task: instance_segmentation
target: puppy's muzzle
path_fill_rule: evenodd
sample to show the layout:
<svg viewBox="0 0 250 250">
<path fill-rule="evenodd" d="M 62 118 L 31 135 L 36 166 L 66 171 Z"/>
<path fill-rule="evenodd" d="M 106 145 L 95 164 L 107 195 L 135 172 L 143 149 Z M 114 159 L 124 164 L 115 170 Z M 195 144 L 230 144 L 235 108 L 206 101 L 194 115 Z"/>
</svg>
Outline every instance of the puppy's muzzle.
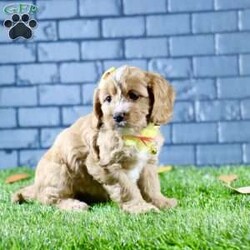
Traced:
<svg viewBox="0 0 250 250">
<path fill-rule="evenodd" d="M 113 116 L 114 121 L 119 124 L 120 123 L 124 121 L 125 115 L 124 113 L 115 113 Z"/>
</svg>

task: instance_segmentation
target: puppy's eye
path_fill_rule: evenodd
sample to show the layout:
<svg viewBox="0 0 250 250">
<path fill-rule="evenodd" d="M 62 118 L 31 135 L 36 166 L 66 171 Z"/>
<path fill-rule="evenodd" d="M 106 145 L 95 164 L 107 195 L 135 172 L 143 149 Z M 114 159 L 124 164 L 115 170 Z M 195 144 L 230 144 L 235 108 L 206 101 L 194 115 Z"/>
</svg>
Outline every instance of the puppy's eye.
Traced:
<svg viewBox="0 0 250 250">
<path fill-rule="evenodd" d="M 104 102 L 106 102 L 110 103 L 112 99 L 111 96 L 107 96 L 104 100 Z"/>
<path fill-rule="evenodd" d="M 134 92 L 129 92 L 129 94 L 128 95 L 131 100 L 136 101 L 139 97 L 139 95 Z"/>
</svg>

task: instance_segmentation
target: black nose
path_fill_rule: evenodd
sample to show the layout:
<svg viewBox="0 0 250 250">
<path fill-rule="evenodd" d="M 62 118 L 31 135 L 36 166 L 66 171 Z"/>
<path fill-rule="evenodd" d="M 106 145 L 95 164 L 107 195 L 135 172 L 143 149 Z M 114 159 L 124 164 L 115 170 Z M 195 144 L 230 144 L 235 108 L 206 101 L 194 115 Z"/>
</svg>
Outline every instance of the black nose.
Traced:
<svg viewBox="0 0 250 250">
<path fill-rule="evenodd" d="M 114 113 L 113 119 L 118 123 L 122 122 L 124 119 L 124 114 L 122 113 L 116 113 L 115 115 Z"/>
</svg>

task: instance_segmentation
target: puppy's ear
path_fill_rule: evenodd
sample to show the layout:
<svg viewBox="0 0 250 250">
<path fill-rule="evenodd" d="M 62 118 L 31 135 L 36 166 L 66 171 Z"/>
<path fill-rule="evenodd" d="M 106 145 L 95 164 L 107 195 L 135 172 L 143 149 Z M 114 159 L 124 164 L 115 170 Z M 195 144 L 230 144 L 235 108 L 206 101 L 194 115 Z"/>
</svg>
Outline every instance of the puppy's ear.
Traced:
<svg viewBox="0 0 250 250">
<path fill-rule="evenodd" d="M 149 78 L 149 83 L 148 87 L 150 96 L 152 100 L 151 99 L 151 103 L 152 107 L 151 106 L 150 122 L 155 123 L 153 124 L 159 125 L 167 123 L 171 119 L 174 105 L 175 96 L 175 92 L 173 88 L 163 77 L 158 74 L 152 73 L 147 73 L 147 74 Z"/>
<path fill-rule="evenodd" d="M 93 105 L 93 109 L 96 120 L 95 123 L 96 123 L 96 127 L 99 128 L 101 124 L 102 115 L 103 115 L 102 113 L 100 100 L 99 95 L 99 89 L 96 89 L 94 93 Z"/>
</svg>

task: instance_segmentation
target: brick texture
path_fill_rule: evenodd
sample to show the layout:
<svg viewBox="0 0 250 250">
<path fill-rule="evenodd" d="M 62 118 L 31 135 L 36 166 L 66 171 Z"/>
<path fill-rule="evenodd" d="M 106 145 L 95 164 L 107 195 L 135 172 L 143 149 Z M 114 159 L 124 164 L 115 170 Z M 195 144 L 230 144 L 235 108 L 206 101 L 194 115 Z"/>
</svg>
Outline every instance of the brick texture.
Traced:
<svg viewBox="0 0 250 250">
<path fill-rule="evenodd" d="M 244 163 L 248 163 L 250 160 L 250 144 L 245 144 L 243 147 L 243 151 L 244 149 L 243 154 L 243 159 Z"/>
<path fill-rule="evenodd" d="M 58 135 L 62 130 L 62 128 L 44 128 L 41 130 L 41 134 L 40 143 L 42 148 L 47 148 L 51 146 L 54 142 L 54 141 Z"/>
<path fill-rule="evenodd" d="M 240 73 L 243 75 L 250 75 L 250 55 L 244 55 L 240 56 Z"/>
<path fill-rule="evenodd" d="M 187 164 L 188 161 L 190 165 L 191 164 L 195 164 L 195 153 L 194 146 L 180 146 L 172 145 L 170 146 L 164 146 L 162 151 L 160 155 L 160 159 L 159 160 L 160 164 L 164 164 L 183 165 Z"/>
<path fill-rule="evenodd" d="M 149 38 L 145 39 L 129 39 L 125 41 L 125 56 L 128 58 L 137 58 L 150 57 L 165 56 L 168 54 L 167 45 L 167 40 L 164 38 Z"/>
<path fill-rule="evenodd" d="M 0 60 L 0 64 L 3 63 L 13 63 L 30 62 L 34 62 L 36 58 L 35 52 L 35 48 L 34 44 L 7 44 L 9 45 L 4 44 L 0 45 L 0 56 L 1 54 Z"/>
<path fill-rule="evenodd" d="M 124 13 L 129 15 L 132 14 L 137 14 L 160 13 L 164 13 L 167 9 L 166 0 L 158 0 L 156 5 L 154 1 L 148 0 L 135 1 L 133 0 L 124 0 Z"/>
<path fill-rule="evenodd" d="M 214 47 L 213 36 L 211 35 L 202 35 L 196 36 L 192 35 L 194 36 L 186 36 L 182 37 L 180 36 L 178 37 L 174 37 L 170 39 L 170 54 L 173 56 L 202 55 L 210 54 L 214 54 Z"/>
<path fill-rule="evenodd" d="M 19 109 L 18 115 L 19 121 L 19 125 L 23 127 L 31 127 L 29 126 L 36 127 L 51 126 L 55 126 L 59 125 L 59 109 L 54 107 L 50 108 L 23 108 Z"/>
<path fill-rule="evenodd" d="M 0 151 L 0 169 L 2 169 L 13 168 L 17 166 L 18 162 L 18 160 L 17 151 L 10 150 L 6 150 L 4 151 Z"/>
<path fill-rule="evenodd" d="M 23 166 L 36 167 L 39 161 L 43 155 L 46 151 L 44 150 L 21 150 L 20 153 L 20 165 Z"/>
<path fill-rule="evenodd" d="M 242 161 L 242 152 L 241 147 L 242 146 L 233 144 L 231 145 L 229 144 L 225 145 L 221 144 L 223 145 L 201 145 L 197 147 L 197 163 L 200 164 L 214 165 L 225 164 L 240 164 Z"/>
<path fill-rule="evenodd" d="M 227 101 L 206 101 L 196 102 L 196 117 L 197 121 L 211 121 L 230 120 L 240 120 L 240 108 L 239 101 L 233 100 Z"/>
<path fill-rule="evenodd" d="M 172 122 L 161 128 L 165 141 L 160 156 L 160 164 L 197 165 L 250 164 L 250 27 L 250 0 L 73 0 L 36 0 L 39 11 L 34 17 L 39 23 L 33 31 L 33 37 L 29 40 L 22 39 L 10 40 L 7 27 L 0 30 L 0 168 L 8 168 L 22 165 L 35 167 L 40 157 L 53 142 L 60 131 L 70 125 L 80 117 L 92 111 L 93 95 L 99 80 L 105 70 L 127 64 L 158 73 L 167 79 L 174 86 L 176 98 Z M 0 11 L 0 23 L 12 16 Z M 0 10 L 6 5 L 11 1 L 0 1 Z"/>
<path fill-rule="evenodd" d="M 212 56 L 210 57 L 198 57 L 194 58 L 194 72 L 195 76 L 201 77 L 220 76 L 228 76 L 237 75 L 237 57 L 235 56 Z"/>
<path fill-rule="evenodd" d="M 173 142 L 176 143 L 209 143 L 216 142 L 217 140 L 216 123 L 202 123 L 198 124 L 192 123 L 188 123 L 190 124 L 174 124 L 173 127 Z"/>
<path fill-rule="evenodd" d="M 67 18 L 76 16 L 77 12 L 77 0 L 61 0 L 59 5 L 57 0 L 43 1 L 45 0 L 37 0 L 36 4 L 38 5 L 40 10 L 38 13 L 38 18 L 41 19 L 46 19 L 53 18 L 51 19 L 60 18 Z"/>
<path fill-rule="evenodd" d="M 249 42 L 248 42 L 250 38 L 250 34 L 248 33 L 231 33 L 229 34 L 220 34 L 216 35 L 216 42 L 217 52 L 220 54 L 242 53 L 246 52 L 250 52 L 250 46 Z"/>
<path fill-rule="evenodd" d="M 68 21 L 64 20 L 59 22 L 59 37 L 63 39 L 82 38 L 95 38 L 99 37 L 100 31 L 99 24 L 98 20 L 71 20 L 73 21 L 66 20 Z"/>
<path fill-rule="evenodd" d="M 81 50 L 82 58 L 83 60 L 106 59 L 119 58 L 122 56 L 122 52 L 121 43 L 120 41 L 86 41 L 81 44 Z"/>
<path fill-rule="evenodd" d="M 1 116 L 0 123 L 0 128 L 8 128 L 15 127 L 17 124 L 16 117 L 16 113 L 15 109 L 11 108 L 1 108 L 0 111 L 0 118 Z"/>
<path fill-rule="evenodd" d="M 247 78 L 224 78 L 218 79 L 218 93 L 220 98 L 245 98 L 250 98 L 250 86 L 249 81 L 250 83 L 250 78 L 246 77 Z"/>
<path fill-rule="evenodd" d="M 117 37 L 136 36 L 141 36 L 144 34 L 145 30 L 144 23 L 144 19 L 141 17 L 127 17 L 123 18 L 114 18 L 104 19 L 102 23 L 103 36 L 106 37 Z M 122 29 L 120 28 L 123 27 Z"/>
<path fill-rule="evenodd" d="M 5 107 L 10 107 L 29 106 L 34 106 L 38 104 L 36 89 L 35 87 L 10 87 L 8 88 L 0 88 L 0 97 L 1 95 L 0 102 L 0 106 Z"/>
<path fill-rule="evenodd" d="M 211 33 L 229 31 L 235 31 L 237 28 L 238 23 L 237 22 L 237 12 L 230 11 L 232 12 L 217 12 L 201 13 L 197 13 L 193 14 L 192 19 L 192 27 L 194 32 L 197 33 Z"/>
<path fill-rule="evenodd" d="M 200 11 L 209 10 L 213 9 L 213 0 L 199 1 L 201 0 L 184 0 L 186 1 L 178 0 L 169 0 L 169 10 L 174 12 L 183 11 Z"/>
<path fill-rule="evenodd" d="M 38 55 L 39 61 L 43 62 L 44 61 L 61 61 L 78 60 L 79 58 L 79 47 L 77 43 L 73 42 L 57 42 L 55 43 L 40 43 L 38 46 Z"/>
<path fill-rule="evenodd" d="M 238 122 L 221 122 L 219 125 L 219 141 L 222 142 L 249 142 L 250 138 L 250 131 L 249 126 L 250 128 L 250 122 L 248 121 L 242 121 Z"/>
<path fill-rule="evenodd" d="M 216 86 L 214 81 L 210 79 L 201 80 L 199 79 L 190 79 L 189 81 L 185 80 L 178 80 L 172 81 L 172 85 L 174 86 L 176 93 L 176 99 L 179 100 L 210 100 L 216 98 L 217 95 L 216 90 Z"/>
<path fill-rule="evenodd" d="M 56 64 L 28 64 L 19 66 L 17 70 L 18 74 L 17 83 L 21 85 L 28 85 L 37 84 L 52 83 L 57 82 L 59 78 L 59 76 Z M 40 76 L 42 75 L 43 77 Z"/>
<path fill-rule="evenodd" d="M 250 99 L 248 100 L 243 100 L 241 104 L 242 111 L 242 115 L 244 119 L 250 119 Z"/>
<path fill-rule="evenodd" d="M 191 61 L 186 58 L 179 58 L 177 59 L 152 59 L 149 63 L 149 70 L 157 72 L 167 78 L 185 78 L 189 76 L 191 72 Z"/>
<path fill-rule="evenodd" d="M 1 67 L 0 68 L 0 86 L 3 85 L 5 85 L 14 84 L 15 80 L 15 70 L 13 66 L 3 66 Z"/>
<path fill-rule="evenodd" d="M 36 129 L 16 129 L 10 130 L 5 129 L 7 130 L 1 130 L 0 133 L 0 139 L 1 137 L 0 144 L 0 149 L 4 149 L 23 148 L 34 148 L 38 147 L 38 130 Z"/>
<path fill-rule="evenodd" d="M 92 62 L 80 63 L 73 62 L 71 63 L 64 63 L 60 65 L 60 70 L 61 82 L 64 83 L 78 83 L 82 82 L 95 81 L 97 78 L 98 72 L 98 68 L 96 64 Z"/>
<path fill-rule="evenodd" d="M 121 0 L 105 0 L 107 1 L 99 0 L 94 0 L 96 1 L 88 0 L 81 0 L 79 1 L 80 5 L 79 9 L 80 11 L 80 15 L 84 17 L 89 16 L 94 16 L 119 15 L 121 12 Z"/>
<path fill-rule="evenodd" d="M 144 59 L 134 59 L 130 60 L 104 60 L 104 70 L 106 70 L 112 67 L 116 67 L 117 68 L 125 64 L 133 66 L 138 67 L 145 70 L 147 69 L 147 61 Z"/>
<path fill-rule="evenodd" d="M 39 21 L 39 24 L 36 30 L 35 34 L 33 34 L 35 39 L 38 41 L 56 41 L 58 38 L 57 27 L 56 27 L 57 25 L 55 21 Z"/>
<path fill-rule="evenodd" d="M 187 14 L 179 14 L 175 15 L 166 15 L 148 16 L 146 20 L 147 20 L 147 34 L 150 35 L 164 35 L 183 34 L 188 33 L 190 32 L 190 28 L 189 17 Z"/>
<path fill-rule="evenodd" d="M 82 107 L 76 106 L 78 107 L 70 107 L 63 108 L 63 124 L 66 125 L 72 124 L 74 122 L 81 116 L 87 115 L 88 113 L 92 112 L 92 106 L 80 106 Z"/>
<path fill-rule="evenodd" d="M 232 0 L 215 0 L 215 8 L 218 9 L 237 9 L 246 8 L 250 8 L 250 2 L 247 0 L 242 0 L 238 1 Z"/>
<path fill-rule="evenodd" d="M 167 144 L 171 143 L 171 127 L 170 125 L 166 125 L 161 127 L 161 131 L 163 135 L 165 140 L 164 143 Z"/>
<path fill-rule="evenodd" d="M 93 98 L 95 87 L 96 89 L 96 85 L 94 84 L 84 84 L 82 88 L 82 92 L 83 104 L 86 105 L 92 105 Z"/>
<path fill-rule="evenodd" d="M 250 28 L 250 10 L 243 10 L 245 11 L 241 11 L 239 15 L 239 26 L 241 30 L 249 30 Z"/>
<path fill-rule="evenodd" d="M 173 122 L 189 122 L 194 121 L 194 112 L 193 103 L 191 102 L 176 102 L 175 107 L 175 111 L 173 117 Z"/>
<path fill-rule="evenodd" d="M 40 89 L 40 104 L 43 105 L 55 105 L 72 104 L 76 104 L 80 103 L 80 90 L 79 86 L 72 86 L 74 85 L 68 86 L 59 85 L 55 85 L 53 86 L 41 86 Z"/>
</svg>

